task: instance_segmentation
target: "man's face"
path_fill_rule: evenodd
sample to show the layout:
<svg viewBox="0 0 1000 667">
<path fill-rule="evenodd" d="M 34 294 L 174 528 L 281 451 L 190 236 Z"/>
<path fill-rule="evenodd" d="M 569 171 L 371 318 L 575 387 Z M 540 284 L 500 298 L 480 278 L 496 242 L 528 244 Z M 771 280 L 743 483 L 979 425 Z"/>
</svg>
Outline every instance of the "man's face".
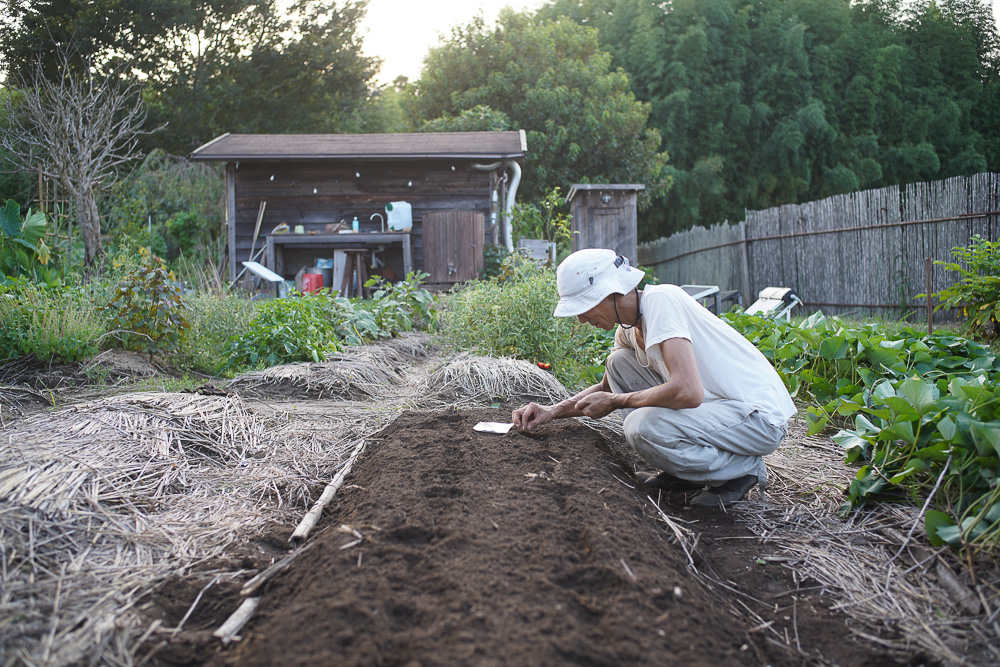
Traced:
<svg viewBox="0 0 1000 667">
<path fill-rule="evenodd" d="M 614 314 L 610 295 L 593 308 L 577 316 L 579 322 L 588 324 L 608 331 L 612 330 L 617 323 Z"/>
</svg>

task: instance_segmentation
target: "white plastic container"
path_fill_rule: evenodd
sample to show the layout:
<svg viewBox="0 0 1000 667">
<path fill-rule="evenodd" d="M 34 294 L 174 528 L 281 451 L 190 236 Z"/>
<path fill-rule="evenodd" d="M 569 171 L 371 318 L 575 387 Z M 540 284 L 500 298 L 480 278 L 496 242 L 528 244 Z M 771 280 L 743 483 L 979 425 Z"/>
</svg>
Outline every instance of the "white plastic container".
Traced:
<svg viewBox="0 0 1000 667">
<path fill-rule="evenodd" d="M 392 202 L 386 205 L 387 225 L 390 230 L 397 231 L 403 231 L 412 229 L 412 208 L 410 203 L 402 201 Z"/>
</svg>

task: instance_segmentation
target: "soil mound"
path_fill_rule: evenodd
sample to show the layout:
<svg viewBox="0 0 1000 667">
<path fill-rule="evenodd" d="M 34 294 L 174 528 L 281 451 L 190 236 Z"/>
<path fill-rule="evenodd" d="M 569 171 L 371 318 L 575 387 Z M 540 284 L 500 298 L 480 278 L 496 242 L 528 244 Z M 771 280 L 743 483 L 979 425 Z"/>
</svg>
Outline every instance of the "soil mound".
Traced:
<svg viewBox="0 0 1000 667">
<path fill-rule="evenodd" d="M 404 413 L 368 445 L 318 532 L 287 568 L 263 587 L 257 615 L 241 632 L 243 640 L 224 649 L 204 631 L 185 633 L 153 659 L 158 664 L 264 665 L 559 665 L 683 664 L 688 665 L 804 664 L 803 655 L 775 642 L 734 612 L 734 607 L 692 575 L 687 556 L 655 516 L 658 511 L 634 485 L 633 471 L 616 459 L 606 437 L 579 421 L 551 423 L 536 433 L 483 434 L 472 430 L 477 421 L 507 421 L 506 411 L 481 409 Z M 815 620 L 807 645 L 824 650 L 831 664 L 893 664 L 852 642 L 842 621 Z M 799 601 L 798 622 L 803 624 L 810 609 Z M 740 549 L 737 558 L 751 562 L 752 555 Z M 727 576 L 739 581 L 741 572 L 727 570 Z M 787 594 L 788 588 L 772 581 L 774 589 Z M 708 515 L 687 515 L 696 524 Z"/>
</svg>

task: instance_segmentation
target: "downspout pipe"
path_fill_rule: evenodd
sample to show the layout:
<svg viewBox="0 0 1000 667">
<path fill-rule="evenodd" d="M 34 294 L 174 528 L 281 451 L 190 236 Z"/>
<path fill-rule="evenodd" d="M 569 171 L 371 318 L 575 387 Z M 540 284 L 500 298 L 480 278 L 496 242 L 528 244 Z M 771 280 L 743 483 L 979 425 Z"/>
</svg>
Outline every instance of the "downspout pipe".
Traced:
<svg viewBox="0 0 1000 667">
<path fill-rule="evenodd" d="M 520 166 L 515 160 L 509 160 L 506 165 L 511 169 L 512 175 L 505 202 L 504 231 L 505 244 L 508 252 L 513 253 L 514 249 L 511 224 L 513 207 L 514 207 L 517 190 L 521 179 L 522 171 Z"/>
<path fill-rule="evenodd" d="M 511 171 L 510 183 L 505 200 L 504 215 L 504 245 L 511 254 L 514 250 L 512 235 L 511 218 L 517 191 L 522 175 L 521 166 L 514 160 L 508 160 L 505 165 L 503 161 L 486 164 L 471 164 L 472 168 L 482 171 L 492 171 L 503 166 Z M 491 208 L 491 226 L 497 225 L 496 210 Z"/>
<path fill-rule="evenodd" d="M 491 234 L 495 243 L 497 239 L 496 231 L 498 220 L 497 190 L 494 188 L 491 194 L 491 199 L 490 220 L 489 229 L 494 230 Z M 469 165 L 474 169 L 481 171 L 493 171 L 501 167 L 503 163 L 501 160 L 490 164 L 480 164 L 476 163 Z"/>
</svg>

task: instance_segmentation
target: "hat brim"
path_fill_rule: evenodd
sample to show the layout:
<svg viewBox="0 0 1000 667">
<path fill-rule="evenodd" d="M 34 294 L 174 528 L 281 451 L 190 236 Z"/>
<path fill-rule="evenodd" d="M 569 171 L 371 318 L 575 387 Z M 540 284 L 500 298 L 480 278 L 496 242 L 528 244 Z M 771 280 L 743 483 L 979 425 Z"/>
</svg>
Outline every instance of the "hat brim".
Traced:
<svg viewBox="0 0 1000 667">
<path fill-rule="evenodd" d="M 602 301 L 612 294 L 628 294 L 639 285 L 645 275 L 643 271 L 632 268 L 628 273 L 622 276 L 617 276 L 616 285 L 610 285 L 605 281 L 597 282 L 586 290 L 565 297 L 561 297 L 553 313 L 554 317 L 572 317 L 580 315 L 599 305 Z"/>
</svg>

